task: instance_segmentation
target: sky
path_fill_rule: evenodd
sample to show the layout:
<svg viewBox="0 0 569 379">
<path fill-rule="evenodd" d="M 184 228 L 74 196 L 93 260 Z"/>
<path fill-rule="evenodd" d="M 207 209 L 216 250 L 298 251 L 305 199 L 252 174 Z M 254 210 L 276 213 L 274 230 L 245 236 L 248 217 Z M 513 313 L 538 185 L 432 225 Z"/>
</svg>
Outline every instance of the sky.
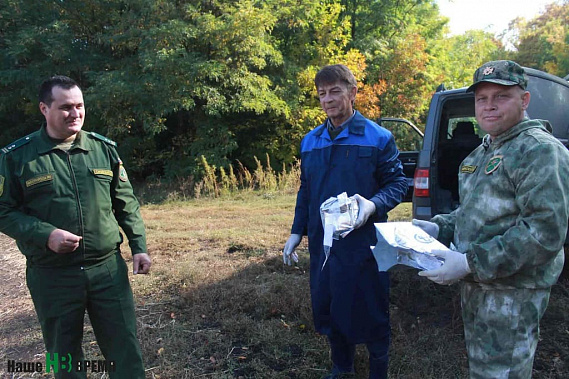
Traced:
<svg viewBox="0 0 569 379">
<path fill-rule="evenodd" d="M 479 29 L 494 33 L 499 33 L 506 29 L 510 21 L 518 17 L 523 17 L 529 20 L 537 16 L 545 10 L 545 4 L 558 3 L 562 0 L 437 0 L 441 14 L 450 18 L 449 24 L 450 30 L 452 35 L 459 35 L 470 29 Z"/>
</svg>

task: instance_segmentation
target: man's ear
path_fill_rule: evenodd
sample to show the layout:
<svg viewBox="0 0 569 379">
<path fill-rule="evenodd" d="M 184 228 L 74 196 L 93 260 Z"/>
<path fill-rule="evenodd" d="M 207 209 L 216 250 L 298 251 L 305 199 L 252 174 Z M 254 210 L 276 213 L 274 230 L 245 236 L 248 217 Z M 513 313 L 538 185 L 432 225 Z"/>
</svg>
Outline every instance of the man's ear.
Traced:
<svg viewBox="0 0 569 379">
<path fill-rule="evenodd" d="M 354 99 L 355 99 L 357 92 L 358 89 L 357 86 L 355 86 L 351 88 L 350 91 L 350 92 Z"/>
<path fill-rule="evenodd" d="M 39 103 L 39 108 L 41 112 L 45 117 L 49 109 L 49 106 L 46 104 L 42 102 Z"/>
<path fill-rule="evenodd" d="M 356 86 L 349 88 L 350 99 L 351 99 L 352 106 L 354 105 L 357 92 L 357 90 L 358 90 Z"/>
<path fill-rule="evenodd" d="M 529 105 L 531 96 L 530 93 L 531 92 L 525 91 L 523 95 L 522 96 L 522 109 L 525 110 L 526 110 Z"/>
</svg>

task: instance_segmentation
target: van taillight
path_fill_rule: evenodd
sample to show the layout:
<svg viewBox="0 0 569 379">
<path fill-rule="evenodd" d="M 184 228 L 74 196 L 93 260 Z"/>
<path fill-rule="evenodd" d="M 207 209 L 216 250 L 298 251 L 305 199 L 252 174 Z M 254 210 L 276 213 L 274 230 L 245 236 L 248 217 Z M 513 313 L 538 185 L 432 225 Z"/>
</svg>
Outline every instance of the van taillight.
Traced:
<svg viewBox="0 0 569 379">
<path fill-rule="evenodd" d="M 414 177 L 414 195 L 418 197 L 429 197 L 429 169 L 416 169 Z"/>
</svg>

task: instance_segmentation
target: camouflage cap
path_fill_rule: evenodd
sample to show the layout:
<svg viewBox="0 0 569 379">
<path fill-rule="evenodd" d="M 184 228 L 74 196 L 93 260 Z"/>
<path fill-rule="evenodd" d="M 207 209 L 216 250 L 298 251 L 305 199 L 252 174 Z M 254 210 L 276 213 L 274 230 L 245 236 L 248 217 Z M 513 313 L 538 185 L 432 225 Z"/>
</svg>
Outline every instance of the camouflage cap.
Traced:
<svg viewBox="0 0 569 379">
<path fill-rule="evenodd" d="M 487 62 L 476 70 L 473 77 L 473 83 L 467 90 L 468 93 L 474 91 L 477 85 L 482 82 L 489 82 L 507 86 L 519 85 L 522 89 L 526 90 L 528 79 L 523 68 L 518 64 L 512 61 L 506 60 L 495 61 Z"/>
</svg>

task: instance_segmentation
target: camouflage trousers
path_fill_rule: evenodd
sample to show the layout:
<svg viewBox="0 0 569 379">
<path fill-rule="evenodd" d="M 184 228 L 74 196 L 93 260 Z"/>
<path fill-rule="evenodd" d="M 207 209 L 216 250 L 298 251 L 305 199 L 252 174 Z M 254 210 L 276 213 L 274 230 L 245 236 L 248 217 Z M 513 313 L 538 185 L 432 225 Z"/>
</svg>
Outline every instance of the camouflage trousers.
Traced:
<svg viewBox="0 0 569 379">
<path fill-rule="evenodd" d="M 531 378 L 533 362 L 539 336 L 539 323 L 548 304 L 551 289 L 494 289 L 484 288 L 479 283 L 463 282 L 461 289 L 461 297 L 465 336 L 469 365 L 470 379 L 521 379 Z"/>
</svg>

